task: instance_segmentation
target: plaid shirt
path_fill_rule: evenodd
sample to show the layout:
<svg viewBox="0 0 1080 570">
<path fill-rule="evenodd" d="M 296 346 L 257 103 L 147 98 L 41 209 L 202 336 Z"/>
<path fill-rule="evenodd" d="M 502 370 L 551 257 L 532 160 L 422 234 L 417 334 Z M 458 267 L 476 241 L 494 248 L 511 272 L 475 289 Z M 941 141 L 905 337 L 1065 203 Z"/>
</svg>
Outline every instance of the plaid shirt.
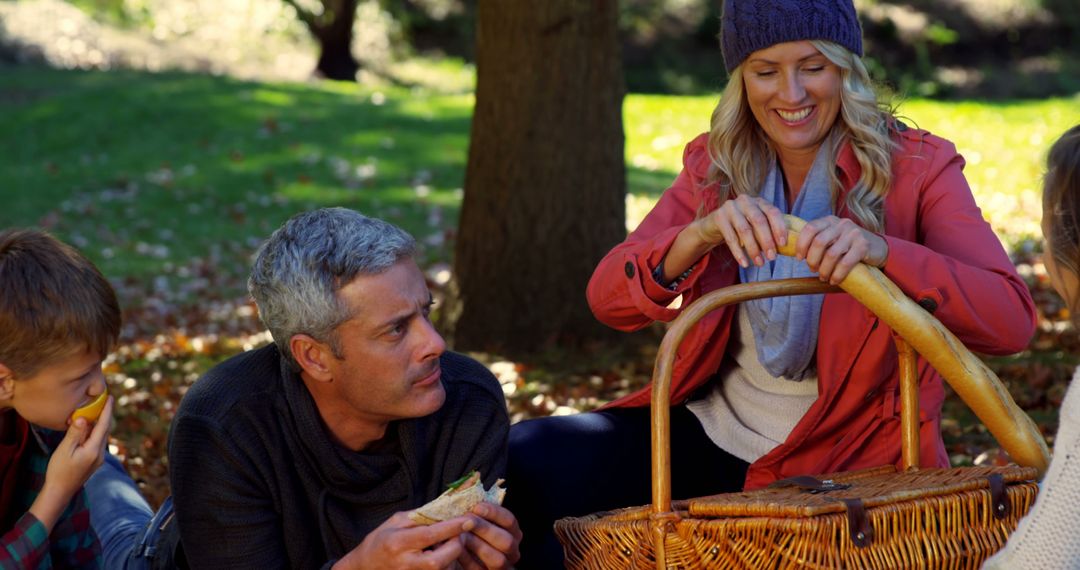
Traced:
<svg viewBox="0 0 1080 570">
<path fill-rule="evenodd" d="M 34 436 L 20 459 L 20 472 L 18 480 L 18 488 L 23 491 L 15 496 L 13 507 L 24 514 L 0 538 L 0 570 L 30 569 L 41 570 L 56 568 L 100 568 L 102 564 L 100 544 L 90 525 L 90 516 L 86 501 L 85 491 L 80 490 L 67 507 L 50 534 L 46 533 L 44 525 L 28 511 L 44 484 L 46 470 L 52 451 L 63 437 L 63 433 L 32 428 Z"/>
</svg>

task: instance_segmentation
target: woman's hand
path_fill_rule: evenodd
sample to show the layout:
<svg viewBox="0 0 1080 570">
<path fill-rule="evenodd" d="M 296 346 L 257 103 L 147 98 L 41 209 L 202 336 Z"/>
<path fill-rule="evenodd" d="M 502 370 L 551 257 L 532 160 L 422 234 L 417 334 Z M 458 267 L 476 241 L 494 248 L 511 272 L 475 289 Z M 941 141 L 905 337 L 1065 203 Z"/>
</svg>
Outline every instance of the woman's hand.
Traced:
<svg viewBox="0 0 1080 570">
<path fill-rule="evenodd" d="M 833 285 L 839 284 L 858 262 L 863 262 L 876 267 L 883 267 L 888 255 L 888 244 L 882 237 L 860 227 L 851 220 L 830 215 L 808 222 L 800 232 L 795 245 L 796 259 L 805 259 L 810 269 L 818 273 L 821 280 L 826 281 Z"/>
<path fill-rule="evenodd" d="M 726 243 L 738 263 L 745 268 L 751 263 L 760 267 L 766 260 L 775 260 L 777 245 L 785 245 L 787 238 L 787 231 L 782 212 L 775 206 L 761 198 L 741 195 L 726 201 L 720 207 L 694 223 L 698 235 L 701 240 L 712 247 Z"/>
</svg>

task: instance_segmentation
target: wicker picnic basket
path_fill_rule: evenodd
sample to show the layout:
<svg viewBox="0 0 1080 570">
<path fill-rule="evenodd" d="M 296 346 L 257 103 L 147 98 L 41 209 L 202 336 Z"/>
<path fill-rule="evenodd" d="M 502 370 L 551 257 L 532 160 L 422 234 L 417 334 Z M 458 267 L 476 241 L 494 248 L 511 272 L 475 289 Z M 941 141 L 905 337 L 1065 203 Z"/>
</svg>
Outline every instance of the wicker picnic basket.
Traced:
<svg viewBox="0 0 1080 570">
<path fill-rule="evenodd" d="M 609 570 L 636 568 L 734 569 L 843 568 L 976 568 L 1002 546 L 1037 496 L 1037 482 L 1049 463 L 1049 450 L 1033 422 L 1017 407 L 997 377 L 932 316 L 908 298 L 878 270 L 860 264 L 836 289 L 811 278 L 735 285 L 705 295 L 682 311 L 662 341 L 654 371 L 652 395 L 652 504 L 556 521 L 555 530 L 566 552 L 566 568 Z M 896 332 L 900 372 L 902 470 L 892 465 L 857 471 L 788 479 L 764 489 L 671 502 L 670 479 L 669 393 L 675 350 L 689 329 L 707 313 L 723 305 L 772 296 L 834 292 L 842 290 L 856 298 Z M 919 468 L 918 398 L 916 351 L 934 366 L 1018 464 L 995 467 Z M 790 240 L 781 253 L 793 256 L 794 237 L 804 222 L 789 216 Z"/>
</svg>

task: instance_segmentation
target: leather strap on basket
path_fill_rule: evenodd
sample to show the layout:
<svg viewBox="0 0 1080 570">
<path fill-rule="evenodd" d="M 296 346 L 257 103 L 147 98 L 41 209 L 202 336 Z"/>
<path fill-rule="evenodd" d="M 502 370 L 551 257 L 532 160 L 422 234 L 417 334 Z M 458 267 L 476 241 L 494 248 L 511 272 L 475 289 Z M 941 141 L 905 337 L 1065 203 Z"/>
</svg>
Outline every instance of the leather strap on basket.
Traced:
<svg viewBox="0 0 1080 570">
<path fill-rule="evenodd" d="M 991 500 L 992 510 L 994 517 L 1000 520 L 1008 516 L 1011 510 L 1007 494 L 1004 478 L 1001 473 L 992 473 L 988 477 Z"/>
<path fill-rule="evenodd" d="M 865 506 L 862 500 L 858 498 L 840 498 L 845 506 L 849 532 L 852 541 L 857 547 L 862 548 L 868 546 L 872 543 L 874 535 L 872 526 L 866 512 Z M 767 487 L 773 489 L 793 487 L 797 487 L 814 494 L 851 488 L 851 484 L 838 483 L 831 480 L 821 480 L 811 476 L 802 475 L 776 481 Z M 1003 480 L 1000 475 L 995 474 L 999 485 Z M 995 515 L 997 509 L 995 505 Z"/>
<path fill-rule="evenodd" d="M 770 484 L 768 488 L 777 488 L 796 487 L 808 491 L 812 494 L 826 493 L 831 491 L 847 489 L 851 487 L 851 484 L 838 483 L 830 479 L 822 480 L 816 478 L 808 475 L 802 475 L 776 481 Z"/>
<path fill-rule="evenodd" d="M 846 498 L 841 500 L 845 503 L 850 537 L 855 545 L 861 549 L 870 545 L 873 539 L 873 529 L 871 525 L 864 506 L 862 500 L 857 498 Z"/>
</svg>

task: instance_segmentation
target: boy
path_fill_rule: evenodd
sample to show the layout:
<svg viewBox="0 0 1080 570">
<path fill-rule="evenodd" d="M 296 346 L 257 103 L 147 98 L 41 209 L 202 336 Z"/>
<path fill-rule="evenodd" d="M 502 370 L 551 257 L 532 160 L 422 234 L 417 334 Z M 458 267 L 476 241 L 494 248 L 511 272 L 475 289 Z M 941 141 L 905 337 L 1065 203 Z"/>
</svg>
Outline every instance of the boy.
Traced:
<svg viewBox="0 0 1080 570">
<path fill-rule="evenodd" d="M 101 547 L 91 525 L 83 484 L 104 460 L 113 404 L 111 396 L 95 425 L 81 417 L 71 422 L 72 412 L 106 390 L 101 363 L 117 340 L 121 316 L 115 292 L 99 271 L 80 253 L 45 233 L 32 230 L 4 230 L 0 232 L 0 547 L 0 568 L 101 567 Z"/>
</svg>

